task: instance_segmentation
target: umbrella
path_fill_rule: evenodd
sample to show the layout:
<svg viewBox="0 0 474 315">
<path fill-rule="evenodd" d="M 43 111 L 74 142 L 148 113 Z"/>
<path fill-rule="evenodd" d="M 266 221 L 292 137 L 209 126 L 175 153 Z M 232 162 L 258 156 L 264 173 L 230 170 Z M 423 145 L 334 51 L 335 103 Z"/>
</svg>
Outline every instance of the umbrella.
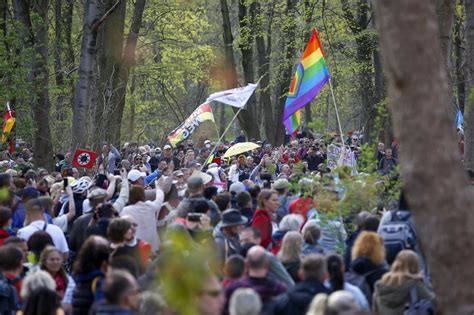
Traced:
<svg viewBox="0 0 474 315">
<path fill-rule="evenodd" d="M 229 157 L 240 154 L 260 147 L 261 146 L 252 142 L 241 142 L 243 143 L 238 143 L 229 148 L 224 155 L 224 158 Z"/>
</svg>

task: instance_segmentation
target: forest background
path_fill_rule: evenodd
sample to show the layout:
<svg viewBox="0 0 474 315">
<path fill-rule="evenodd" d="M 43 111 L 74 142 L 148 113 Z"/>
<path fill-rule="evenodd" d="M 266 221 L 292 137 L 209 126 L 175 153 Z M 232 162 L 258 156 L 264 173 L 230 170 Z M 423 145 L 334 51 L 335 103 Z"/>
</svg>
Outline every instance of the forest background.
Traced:
<svg viewBox="0 0 474 315">
<path fill-rule="evenodd" d="M 163 143 L 168 133 L 186 118 L 210 93 L 226 88 L 231 88 L 261 79 L 258 91 L 237 119 L 249 138 L 264 139 L 274 144 L 281 144 L 284 137 L 282 118 L 285 99 L 295 68 L 313 28 L 318 30 L 326 55 L 344 131 L 355 130 L 362 132 L 366 143 L 382 142 L 389 143 L 394 136 L 388 104 L 385 79 L 379 49 L 375 10 L 372 2 L 367 0 L 136 0 L 131 1 L 119 0 L 0 0 L 0 105 L 10 101 L 16 108 L 16 125 L 12 136 L 33 143 L 37 164 L 47 167 L 53 162 L 50 154 L 88 145 L 98 151 L 105 140 L 117 144 L 131 141 Z M 451 101 L 445 113 L 454 120 L 457 108 L 469 119 L 474 54 L 469 53 L 474 46 L 474 10 L 468 0 L 436 0 L 441 46 L 449 76 Z M 325 87 L 314 101 L 303 109 L 303 121 L 319 134 L 338 129 L 329 89 Z M 218 103 L 214 108 L 218 129 L 221 134 L 235 112 L 229 107 Z M 467 124 L 466 149 L 466 164 L 474 163 L 473 128 Z M 422 116 L 413 118 L 425 123 Z"/>
</svg>

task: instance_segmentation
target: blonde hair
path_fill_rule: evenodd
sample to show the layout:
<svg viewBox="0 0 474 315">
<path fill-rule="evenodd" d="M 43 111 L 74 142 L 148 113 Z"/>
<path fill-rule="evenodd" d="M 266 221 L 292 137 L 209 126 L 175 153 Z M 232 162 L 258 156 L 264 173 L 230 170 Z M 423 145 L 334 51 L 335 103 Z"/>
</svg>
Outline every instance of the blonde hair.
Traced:
<svg viewBox="0 0 474 315">
<path fill-rule="evenodd" d="M 278 254 L 278 257 L 282 263 L 287 263 L 297 261 L 299 262 L 302 249 L 303 242 L 303 238 L 299 232 L 293 231 L 288 231 L 283 238 L 281 249 Z"/>
<path fill-rule="evenodd" d="M 309 315 L 325 315 L 328 298 L 328 295 L 324 293 L 318 293 L 312 300 L 308 310 L 306 314 Z"/>
<path fill-rule="evenodd" d="M 377 265 L 383 264 L 385 261 L 385 249 L 383 240 L 376 232 L 363 231 L 357 238 L 354 244 L 352 251 L 352 260 L 361 257 L 366 257 L 372 262 Z"/>
<path fill-rule="evenodd" d="M 422 279 L 422 277 L 419 266 L 419 260 L 417 254 L 411 250 L 402 250 L 397 254 L 396 258 L 391 267 L 389 272 L 384 275 L 381 280 L 382 283 L 392 285 L 399 285 L 404 282 L 406 278 L 418 279 Z"/>
</svg>

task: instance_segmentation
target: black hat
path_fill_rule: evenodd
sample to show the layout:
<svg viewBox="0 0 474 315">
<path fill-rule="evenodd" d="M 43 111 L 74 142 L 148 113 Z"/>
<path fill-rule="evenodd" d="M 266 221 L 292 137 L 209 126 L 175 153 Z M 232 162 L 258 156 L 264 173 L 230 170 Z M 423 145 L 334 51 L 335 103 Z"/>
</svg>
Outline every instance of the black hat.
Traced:
<svg viewBox="0 0 474 315">
<path fill-rule="evenodd" d="M 247 223 L 247 218 L 241 215 L 239 210 L 235 209 L 228 209 L 222 213 L 222 220 L 220 224 L 221 228 L 225 227 L 229 227 L 239 225 L 243 225 Z"/>
</svg>

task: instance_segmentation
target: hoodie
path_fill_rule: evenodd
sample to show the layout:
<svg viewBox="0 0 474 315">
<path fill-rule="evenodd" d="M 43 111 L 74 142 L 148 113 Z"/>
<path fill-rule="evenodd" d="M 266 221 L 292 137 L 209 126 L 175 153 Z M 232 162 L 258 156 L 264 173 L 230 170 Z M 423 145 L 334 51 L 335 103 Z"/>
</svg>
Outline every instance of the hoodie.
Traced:
<svg viewBox="0 0 474 315">
<path fill-rule="evenodd" d="M 417 295 L 419 299 L 427 299 L 433 301 L 435 296 L 425 285 L 422 279 L 405 278 L 405 280 L 400 284 L 386 284 L 379 281 L 375 284 L 375 289 L 373 302 L 374 309 L 378 314 L 391 315 L 402 315 L 407 304 L 410 303 L 410 291 L 413 286 L 416 286 L 417 290 Z"/>
</svg>

